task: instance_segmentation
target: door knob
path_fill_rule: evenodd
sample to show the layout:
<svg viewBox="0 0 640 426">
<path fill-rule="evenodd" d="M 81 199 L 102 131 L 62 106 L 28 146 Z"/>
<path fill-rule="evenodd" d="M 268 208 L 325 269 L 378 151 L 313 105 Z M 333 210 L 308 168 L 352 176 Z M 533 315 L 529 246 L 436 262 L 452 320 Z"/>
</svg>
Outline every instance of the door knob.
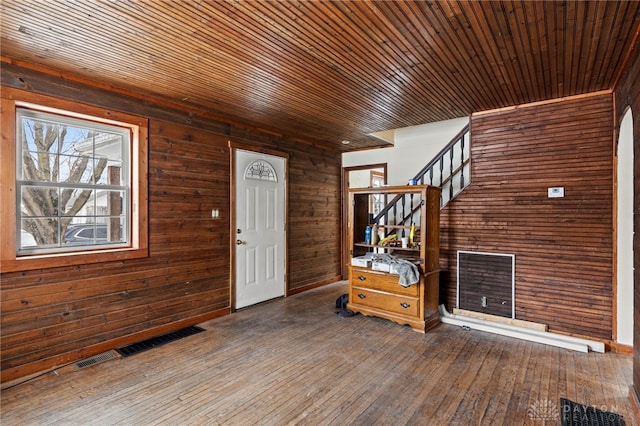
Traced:
<svg viewBox="0 0 640 426">
<path fill-rule="evenodd" d="M 236 240 L 236 245 L 240 245 L 244 244 L 244 241 L 243 241 L 239 239 Z"/>
</svg>

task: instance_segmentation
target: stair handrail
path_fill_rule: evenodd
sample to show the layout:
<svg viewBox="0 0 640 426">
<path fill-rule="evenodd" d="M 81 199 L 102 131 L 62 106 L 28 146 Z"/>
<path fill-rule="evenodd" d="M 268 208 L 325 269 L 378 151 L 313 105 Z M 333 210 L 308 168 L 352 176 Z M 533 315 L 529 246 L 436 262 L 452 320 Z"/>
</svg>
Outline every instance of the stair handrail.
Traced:
<svg viewBox="0 0 640 426">
<path fill-rule="evenodd" d="M 469 123 L 461 129 L 441 151 L 436 154 L 432 160 L 418 172 L 414 178 L 416 182 L 420 181 L 424 185 L 423 177 L 438 163 L 439 163 L 447 152 L 451 151 L 452 147 L 460 140 L 464 140 L 464 136 L 469 132 Z"/>
<path fill-rule="evenodd" d="M 449 191 L 449 197 L 445 203 L 444 199 L 441 195 L 441 209 L 454 198 L 454 186 L 452 181 L 455 175 L 460 174 L 460 188 L 459 192 L 468 185 L 469 179 L 465 180 L 464 170 L 471 158 L 465 158 L 465 138 L 469 133 L 470 127 L 468 123 L 462 128 L 440 152 L 416 174 L 412 180 L 420 184 L 426 183 L 424 178 L 427 173 L 431 174 L 429 184 L 433 184 L 433 171 L 435 166 L 440 164 L 441 168 L 440 173 L 440 187 L 448 183 Z M 387 221 L 388 212 L 398 203 L 404 200 L 405 194 L 398 194 L 383 207 L 377 215 L 373 218 L 372 223 L 379 223 L 381 218 L 385 217 L 385 224 Z M 459 142 L 462 156 L 459 166 L 453 169 L 453 150 Z M 450 166 L 449 175 L 445 179 L 443 167 L 444 158 L 447 153 L 450 157 Z M 400 225 L 406 222 L 410 216 L 400 219 L 400 222 L 394 225 Z"/>
</svg>

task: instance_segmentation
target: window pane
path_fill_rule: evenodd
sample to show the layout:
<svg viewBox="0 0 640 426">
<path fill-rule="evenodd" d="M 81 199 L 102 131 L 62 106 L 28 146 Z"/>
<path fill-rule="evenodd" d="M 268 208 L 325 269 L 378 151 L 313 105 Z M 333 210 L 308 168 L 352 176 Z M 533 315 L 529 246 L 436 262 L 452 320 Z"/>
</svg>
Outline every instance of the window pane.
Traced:
<svg viewBox="0 0 640 426">
<path fill-rule="evenodd" d="M 23 219 L 21 222 L 20 248 L 31 248 L 35 245 L 39 248 L 50 248 L 59 246 L 59 222 L 57 218 L 31 218 L 29 219 Z"/>
<path fill-rule="evenodd" d="M 21 207 L 22 217 L 57 217 L 59 213 L 58 207 L 59 203 L 59 190 L 57 187 L 43 186 L 21 186 Z"/>
<path fill-rule="evenodd" d="M 95 211 L 94 206 L 93 197 L 94 191 L 90 189 L 80 188 L 63 188 L 61 190 L 60 215 L 69 217 L 82 216 L 93 216 Z"/>
<path fill-rule="evenodd" d="M 103 227 L 98 227 L 96 230 L 96 236 L 98 239 L 102 239 L 107 240 L 107 227 L 105 226 Z"/>
<path fill-rule="evenodd" d="M 96 228 L 103 225 L 92 223 L 78 223 L 74 224 L 69 224 L 64 236 L 64 245 L 94 245 L 106 242 L 105 239 L 99 240 L 101 239 L 96 238 Z"/>
<path fill-rule="evenodd" d="M 61 131 L 60 140 L 60 146 L 59 153 L 62 154 L 79 156 L 92 157 L 93 155 L 93 137 L 96 131 L 86 128 L 81 128 L 73 126 L 63 126 Z"/>
<path fill-rule="evenodd" d="M 108 241 L 113 242 L 122 242 L 120 243 L 128 242 L 127 231 L 125 227 L 126 222 L 124 216 L 120 216 L 118 217 L 112 217 L 108 219 L 108 227 L 106 227 L 106 236 Z"/>
<path fill-rule="evenodd" d="M 122 162 L 118 161 L 108 161 L 106 169 L 100 176 L 100 178 L 96 182 L 96 184 L 106 185 L 104 184 L 120 186 L 124 185 L 124 179 L 122 166 Z"/>
<path fill-rule="evenodd" d="M 22 162 L 22 172 L 21 174 L 22 180 L 33 181 L 48 182 L 52 181 L 52 174 L 56 168 L 57 155 L 44 152 L 23 151 Z"/>
<path fill-rule="evenodd" d="M 89 184 L 93 183 L 93 176 L 94 172 L 93 165 L 93 159 L 88 157 L 68 156 L 62 154 L 59 158 L 59 169 L 57 173 L 57 182 L 63 182 L 82 183 Z"/>
<path fill-rule="evenodd" d="M 125 194 L 124 191 L 96 190 L 96 215 L 113 216 L 122 214 L 123 210 L 122 207 Z"/>
<path fill-rule="evenodd" d="M 17 237 L 19 238 L 18 247 L 21 249 L 28 248 L 32 248 L 37 246 L 37 243 L 33 235 L 27 231 L 23 229 L 21 229 L 20 235 Z"/>
<path fill-rule="evenodd" d="M 107 159 L 110 163 L 115 162 L 121 162 L 123 159 L 123 151 L 124 147 L 123 142 L 124 140 L 122 135 L 109 133 L 98 133 L 95 138 L 95 156 L 101 158 Z"/>
<path fill-rule="evenodd" d="M 21 122 L 22 149 L 30 151 L 51 152 L 57 153 L 58 149 L 59 125 L 57 124 L 31 118 L 24 118 Z"/>
<path fill-rule="evenodd" d="M 106 173 L 108 162 L 107 158 L 95 158 L 93 164 L 92 171 L 92 183 L 98 183 L 102 181 L 107 178 Z M 94 177 L 96 182 L 93 182 Z"/>
</svg>

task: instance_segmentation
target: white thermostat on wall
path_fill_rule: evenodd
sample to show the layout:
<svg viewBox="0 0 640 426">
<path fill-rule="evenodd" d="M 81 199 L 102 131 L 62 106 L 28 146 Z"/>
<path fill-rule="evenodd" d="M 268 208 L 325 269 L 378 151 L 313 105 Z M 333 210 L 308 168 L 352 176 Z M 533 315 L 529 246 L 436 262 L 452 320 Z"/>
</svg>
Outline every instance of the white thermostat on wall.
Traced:
<svg viewBox="0 0 640 426">
<path fill-rule="evenodd" d="M 548 188 L 548 198 L 560 198 L 564 197 L 564 187 L 552 187 Z"/>
</svg>

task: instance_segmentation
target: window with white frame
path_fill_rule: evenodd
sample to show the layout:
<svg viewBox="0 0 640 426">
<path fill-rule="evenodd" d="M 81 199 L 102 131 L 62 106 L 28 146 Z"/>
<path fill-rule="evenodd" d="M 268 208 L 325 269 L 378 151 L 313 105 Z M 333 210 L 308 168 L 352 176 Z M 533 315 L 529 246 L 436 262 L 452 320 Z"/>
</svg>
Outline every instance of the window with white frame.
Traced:
<svg viewBox="0 0 640 426">
<path fill-rule="evenodd" d="M 16 111 L 16 243 L 17 255 L 28 255 L 125 247 L 130 244 L 131 214 L 131 158 L 132 129 L 128 126 L 75 117 L 58 112 L 54 113 L 28 108 L 18 107 Z"/>
</svg>

